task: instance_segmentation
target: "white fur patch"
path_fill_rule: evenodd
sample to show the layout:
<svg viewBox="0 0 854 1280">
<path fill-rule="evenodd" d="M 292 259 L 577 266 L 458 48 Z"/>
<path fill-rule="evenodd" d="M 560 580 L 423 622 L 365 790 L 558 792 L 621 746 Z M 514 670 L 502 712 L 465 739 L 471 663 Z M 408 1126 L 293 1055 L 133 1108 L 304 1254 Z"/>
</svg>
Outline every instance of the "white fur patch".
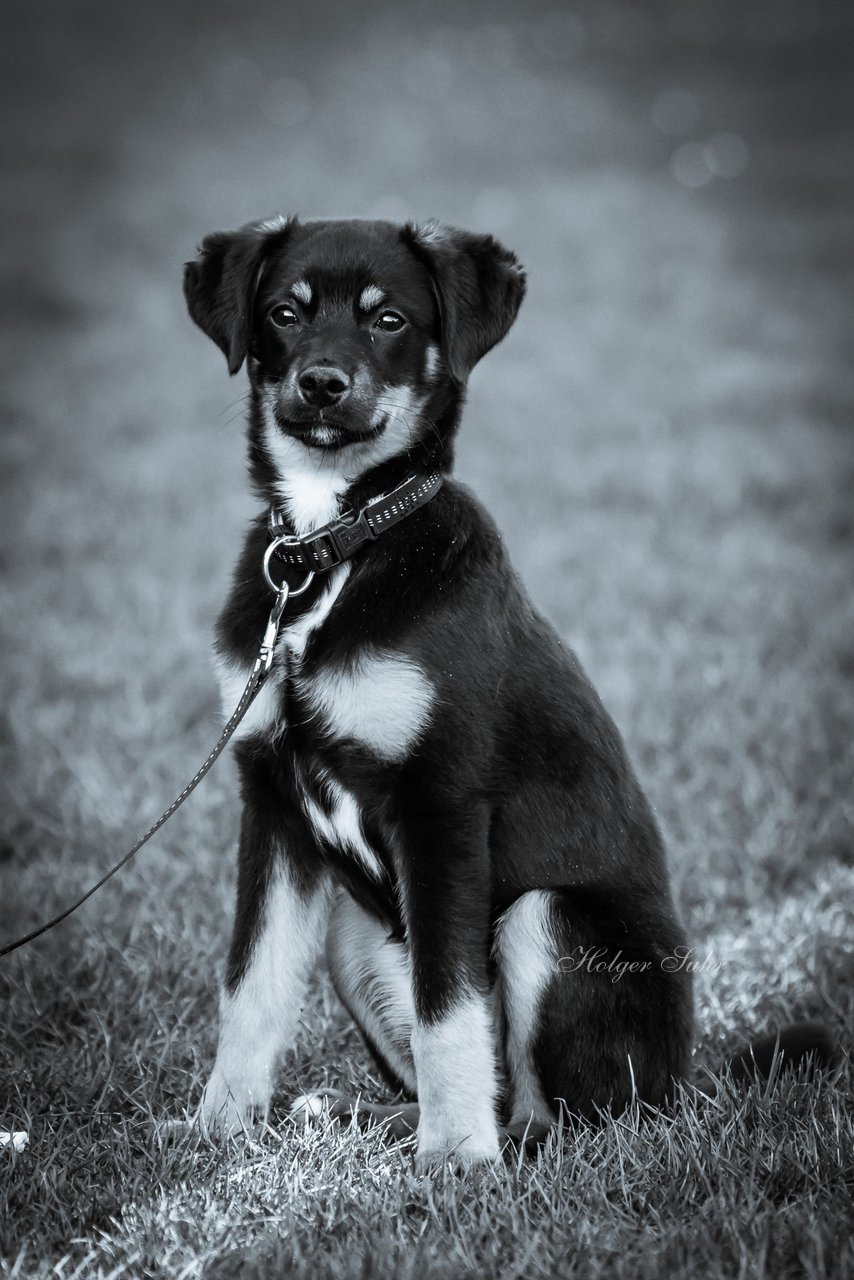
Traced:
<svg viewBox="0 0 854 1280">
<path fill-rule="evenodd" d="M 417 435 L 418 418 L 427 398 L 426 394 L 419 396 L 413 387 L 404 384 L 397 386 L 386 387 L 377 400 L 377 405 L 372 418 L 372 426 L 377 427 L 386 418 L 385 430 L 377 443 L 387 442 L 386 457 L 402 452 L 413 443 Z"/>
<path fill-rule="evenodd" d="M 355 476 L 348 473 L 341 464 L 340 451 L 326 453 L 320 450 L 311 450 L 302 442 L 293 437 L 285 435 L 274 423 L 267 421 L 265 425 L 265 443 L 278 477 L 276 486 L 280 499 L 290 518 L 298 535 L 303 536 L 337 517 L 340 512 L 342 496 Z"/>
<path fill-rule="evenodd" d="M 313 437 L 314 441 L 317 446 L 330 446 L 335 442 L 337 435 L 336 431 L 330 427 L 318 424 L 313 427 Z"/>
<path fill-rule="evenodd" d="M 335 900 L 327 938 L 327 960 L 336 986 L 348 1006 L 408 1089 L 415 1092 L 416 1080 L 410 1044 L 415 1017 L 412 993 L 409 954 L 404 945 L 389 938 L 387 928 L 359 906 L 348 893 L 340 889 Z"/>
<path fill-rule="evenodd" d="M 234 735 L 235 740 L 262 733 L 273 738 L 284 726 L 281 719 L 282 708 L 281 669 L 273 666 L 264 684 L 240 723 Z M 218 653 L 214 653 L 214 666 L 219 684 L 223 720 L 227 721 L 234 711 L 249 679 L 251 668 L 241 666 L 230 661 Z"/>
<path fill-rule="evenodd" d="M 347 668 L 325 668 L 310 677 L 299 681 L 299 687 L 319 713 L 326 727 L 339 738 L 353 739 L 387 761 L 401 760 L 421 736 L 429 722 L 435 691 L 426 674 L 413 659 L 389 650 L 363 649 Z"/>
<path fill-rule="evenodd" d="M 436 1023 L 426 1024 L 416 1020 L 411 1041 L 416 1072 L 418 1097 L 421 1109 L 418 1131 L 417 1155 L 421 1158 L 450 1154 L 459 1160 L 494 1159 L 498 1153 L 498 1136 L 495 1112 L 497 1092 L 496 1036 L 490 1004 L 484 997 L 472 993 Z"/>
<path fill-rule="evenodd" d="M 511 1123 L 534 1121 L 548 1125 L 554 1121 L 554 1114 L 544 1097 L 533 1059 L 533 1043 L 541 1001 L 546 987 L 557 974 L 557 947 L 550 923 L 551 894 L 544 890 L 532 890 L 521 895 L 498 921 L 495 944 L 506 1023 L 506 1052 L 512 1090 Z"/>
<path fill-rule="evenodd" d="M 334 451 L 324 452 L 283 433 L 274 420 L 271 400 L 275 393 L 268 390 L 264 403 L 264 445 L 277 474 L 276 488 L 280 499 L 299 535 L 305 535 L 339 515 L 344 491 L 363 473 L 389 458 L 405 452 L 414 442 L 418 433 L 418 416 L 427 398 L 417 396 L 411 387 L 391 387 L 379 397 L 371 426 L 378 427 L 387 418 L 387 426 L 376 439 L 347 445 Z"/>
<path fill-rule="evenodd" d="M 307 307 L 311 304 L 313 295 L 310 284 L 304 280 L 297 280 L 292 285 L 290 291 L 292 296 Z"/>
<path fill-rule="evenodd" d="M 440 361 L 439 349 L 436 345 L 431 343 L 426 350 L 425 357 L 424 376 L 428 382 L 433 380 L 439 367 Z"/>
<path fill-rule="evenodd" d="M 436 220 L 430 220 L 415 227 L 415 237 L 419 243 L 433 247 L 439 247 L 445 245 L 448 239 L 447 228 Z"/>
<path fill-rule="evenodd" d="M 224 990 L 221 998 L 219 1041 L 215 1065 L 201 1101 L 201 1121 L 209 1127 L 235 1131 L 247 1123 L 253 1109 L 266 1113 L 275 1082 L 276 1071 L 282 1053 L 294 1043 L 306 985 L 324 935 L 330 902 L 327 885 L 307 901 L 298 894 L 284 865 L 279 865 L 268 891 L 260 934 L 254 945 L 245 974 L 233 995 Z"/>
<path fill-rule="evenodd" d="M 378 857 L 365 838 L 362 826 L 361 815 L 356 798 L 345 788 L 325 772 L 321 775 L 325 794 L 331 802 L 329 815 L 325 812 L 306 788 L 302 789 L 301 802 L 305 813 L 317 836 L 338 850 L 356 857 L 366 872 L 378 880 L 383 878 L 383 867 Z"/>
<path fill-rule="evenodd" d="M 278 214 L 270 218 L 262 221 L 257 224 L 257 229 L 266 232 L 277 232 L 286 229 L 290 220 L 286 215 Z"/>
<path fill-rule="evenodd" d="M 371 284 L 364 288 L 360 296 L 358 306 L 361 311 L 367 312 L 380 305 L 384 298 L 384 293 L 377 285 Z"/>
</svg>

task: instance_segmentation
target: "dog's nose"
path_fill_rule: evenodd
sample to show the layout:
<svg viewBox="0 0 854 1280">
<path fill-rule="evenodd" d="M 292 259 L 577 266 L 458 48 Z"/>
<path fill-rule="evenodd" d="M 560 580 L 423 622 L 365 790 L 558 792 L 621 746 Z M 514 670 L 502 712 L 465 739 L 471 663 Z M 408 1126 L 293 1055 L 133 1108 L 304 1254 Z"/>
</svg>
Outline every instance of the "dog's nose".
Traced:
<svg viewBox="0 0 854 1280">
<path fill-rule="evenodd" d="M 304 400 L 312 406 L 322 407 L 336 403 L 344 396 L 351 384 L 349 376 L 339 368 L 327 365 L 314 365 L 303 371 L 298 380 L 299 390 Z"/>
</svg>

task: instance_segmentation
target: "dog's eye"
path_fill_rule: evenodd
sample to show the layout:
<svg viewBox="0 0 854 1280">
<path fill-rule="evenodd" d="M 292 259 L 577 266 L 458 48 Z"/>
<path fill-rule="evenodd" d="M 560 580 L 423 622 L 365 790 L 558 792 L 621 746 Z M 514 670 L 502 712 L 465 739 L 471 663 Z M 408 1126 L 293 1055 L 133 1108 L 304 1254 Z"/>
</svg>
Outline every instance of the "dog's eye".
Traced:
<svg viewBox="0 0 854 1280">
<path fill-rule="evenodd" d="M 280 328 L 289 327 L 299 323 L 299 319 L 295 311 L 290 306 L 284 305 L 279 305 L 270 312 L 270 319 L 275 326 Z"/>
<path fill-rule="evenodd" d="M 385 311 L 378 317 L 374 326 L 386 332 L 398 332 L 403 328 L 406 322 L 402 316 L 393 311 Z"/>
</svg>

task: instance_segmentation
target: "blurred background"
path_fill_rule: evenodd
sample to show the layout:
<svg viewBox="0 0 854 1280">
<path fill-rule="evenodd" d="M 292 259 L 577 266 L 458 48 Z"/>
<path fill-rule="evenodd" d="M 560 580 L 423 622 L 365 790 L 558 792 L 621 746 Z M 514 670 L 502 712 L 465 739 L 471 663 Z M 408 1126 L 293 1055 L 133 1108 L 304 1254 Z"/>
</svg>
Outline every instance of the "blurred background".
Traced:
<svg viewBox="0 0 854 1280">
<path fill-rule="evenodd" d="M 715 964 L 698 978 L 698 1056 L 711 1065 L 748 1033 L 807 1015 L 852 1022 L 854 647 L 854 374 L 851 358 L 854 8 L 776 0 L 596 0 L 396 5 L 178 0 L 6 0 L 3 15 L 0 468 L 3 530 L 0 863 L 3 940 L 23 932 L 70 902 L 149 826 L 206 756 L 221 723 L 208 646 L 252 502 L 244 468 L 245 374 L 229 382 L 221 354 L 187 319 L 180 269 L 205 234 L 274 213 L 440 220 L 497 234 L 527 266 L 530 292 L 512 333 L 473 373 L 457 468 L 493 511 L 533 597 L 576 649 L 619 724 L 667 835 L 677 891 L 691 939 Z M 114 1219 L 164 1177 L 155 1120 L 178 1115 L 198 1095 L 214 1049 L 216 988 L 229 933 L 238 804 L 228 757 L 154 842 L 72 920 L 1 966 L 0 1120 L 31 1135 L 32 1161 L 18 1160 L 0 1238 L 29 1223 L 48 1267 L 91 1230 L 112 1275 Z M 281 1080 L 281 1100 L 323 1081 L 379 1091 L 364 1049 L 321 976 L 312 993 L 303 1042 Z M 222 1215 L 255 1221 L 254 1172 L 242 1193 L 223 1183 Z M 619 1256 L 610 1197 L 601 1214 L 607 1257 Z M 718 1216 L 741 1187 L 724 1164 Z M 203 1223 L 191 1174 L 184 1222 Z M 665 1200 L 683 1204 L 684 1161 Z M 843 1128 L 831 1118 L 822 1132 L 830 1150 Z M 131 1215 L 128 1266 L 139 1258 Z M 753 1137 L 743 1163 L 754 1186 Z"/>
<path fill-rule="evenodd" d="M 670 838 L 678 888 L 693 936 L 709 936 L 748 910 L 790 911 L 793 930 L 833 898 L 852 859 L 851 751 L 854 699 L 851 298 L 851 6 L 732 0 L 432 3 L 428 6 L 157 1 L 143 5 L 13 0 L 5 6 L 2 411 L 4 554 L 4 862 L 16 931 L 61 903 L 169 801 L 216 733 L 219 710 L 206 652 L 251 502 L 243 469 L 244 374 L 229 383 L 221 354 L 192 326 L 182 306 L 181 267 L 205 233 L 280 211 L 312 216 L 431 218 L 495 233 L 517 252 L 529 272 L 529 296 L 511 335 L 473 374 L 457 469 L 494 511 L 533 596 L 576 648 L 621 726 Z M 210 983 L 226 935 L 236 809 L 227 763 L 133 870 L 89 907 L 88 926 L 150 939 L 162 929 L 179 972 Z M 43 946 L 65 956 L 74 923 Z"/>
</svg>

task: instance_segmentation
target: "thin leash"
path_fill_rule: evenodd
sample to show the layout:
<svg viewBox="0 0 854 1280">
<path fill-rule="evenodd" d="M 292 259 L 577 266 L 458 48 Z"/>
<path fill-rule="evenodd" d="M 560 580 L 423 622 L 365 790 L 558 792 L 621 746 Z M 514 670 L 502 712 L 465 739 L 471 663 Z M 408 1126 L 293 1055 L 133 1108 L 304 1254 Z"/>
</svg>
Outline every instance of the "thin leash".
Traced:
<svg viewBox="0 0 854 1280">
<path fill-rule="evenodd" d="M 223 729 L 220 738 L 200 768 L 172 803 L 127 853 L 74 903 L 49 921 L 16 940 L 0 948 L 0 957 L 5 956 L 36 939 L 63 921 L 81 906 L 130 861 L 179 809 L 208 773 L 225 748 L 258 694 L 271 668 L 275 644 L 285 607 L 290 597 L 299 595 L 307 588 L 315 574 L 310 574 L 305 583 L 296 591 L 290 591 L 286 583 L 276 588 L 277 596 L 270 614 L 263 639 L 249 679 L 236 707 Z"/>
<path fill-rule="evenodd" d="M 272 540 L 265 550 L 262 566 L 264 576 L 275 598 L 253 668 L 239 701 L 210 754 L 179 795 L 129 851 L 72 905 L 29 933 L 0 948 L 1 958 L 30 943 L 62 922 L 80 907 L 125 866 L 180 808 L 204 778 L 222 753 L 258 694 L 270 671 L 283 615 L 288 602 L 307 591 L 317 573 L 328 571 L 352 556 L 368 541 L 372 540 L 435 496 L 442 484 L 440 472 L 434 471 L 425 476 L 413 475 L 392 491 L 374 500 L 349 519 L 338 518 L 311 534 L 301 537 L 283 532 L 284 522 L 275 510 L 271 511 L 269 524 Z M 287 567 L 303 569 L 306 577 L 297 589 L 291 589 L 286 581 L 277 583 L 269 571 L 273 556 Z"/>
</svg>

